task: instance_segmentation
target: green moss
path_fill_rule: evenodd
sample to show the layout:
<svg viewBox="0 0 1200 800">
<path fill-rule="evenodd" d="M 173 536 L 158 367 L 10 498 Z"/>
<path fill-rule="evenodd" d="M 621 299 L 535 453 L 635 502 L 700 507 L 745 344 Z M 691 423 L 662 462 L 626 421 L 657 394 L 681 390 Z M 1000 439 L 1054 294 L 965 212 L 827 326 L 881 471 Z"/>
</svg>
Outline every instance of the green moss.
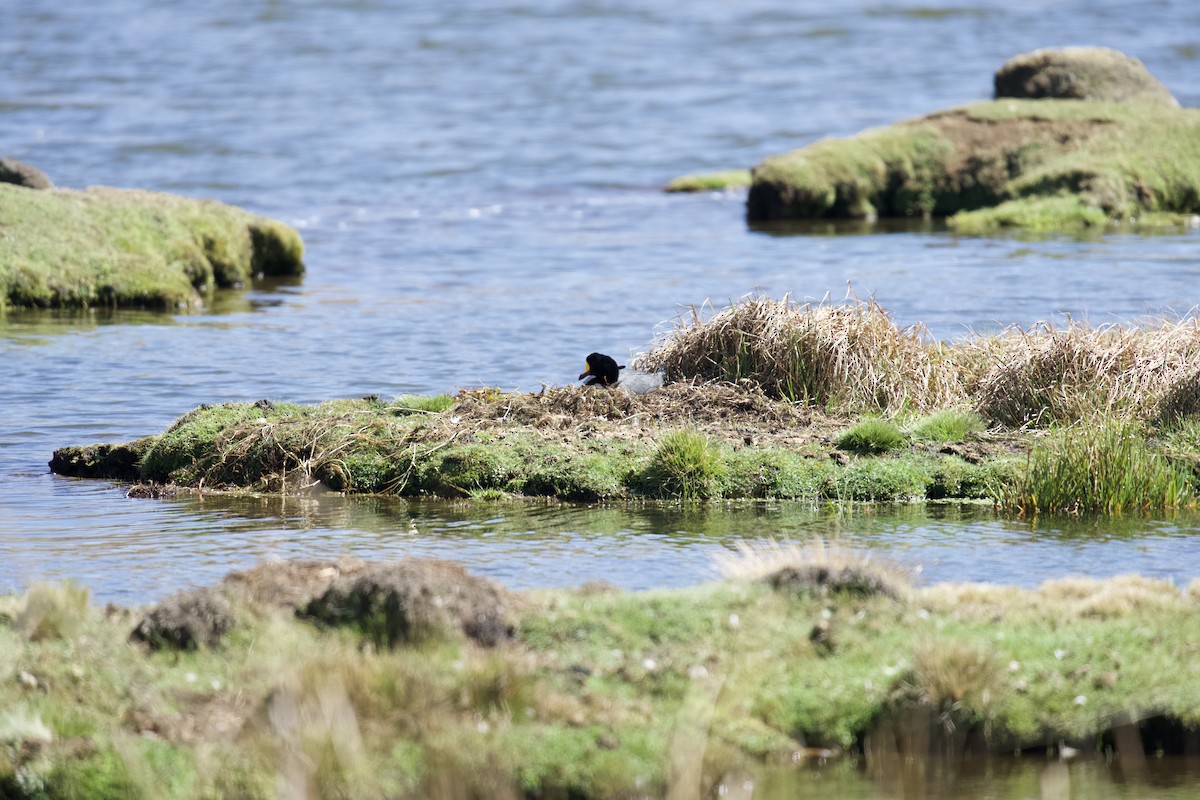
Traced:
<svg viewBox="0 0 1200 800">
<path fill-rule="evenodd" d="M 751 220 L 829 217 L 871 218 L 882 216 L 947 215 L 953 228 L 965 233 L 985 233 L 1006 227 L 1048 230 L 1099 228 L 1114 223 L 1176 228 L 1187 225 L 1200 206 L 1200 110 L 1173 108 L 1163 103 L 1004 99 L 952 109 L 840 140 L 822 140 L 787 154 L 770 157 L 755 169 L 747 210 Z"/>
<path fill-rule="evenodd" d="M 890 502 L 923 499 L 931 479 L 927 465 L 920 460 L 912 458 L 872 457 L 854 461 L 825 484 L 823 491 L 825 498 L 838 501 Z"/>
<path fill-rule="evenodd" d="M 1064 195 L 1051 197 L 1040 197 L 1006 201 L 993 207 L 971 211 L 960 212 L 949 219 L 948 223 L 956 232 L 968 234 L 988 233 L 1005 228 L 1020 228 L 1032 231 L 1045 231 L 1102 228 L 1108 224 L 1108 216 L 1103 209 L 1088 204 L 1080 197 Z"/>
<path fill-rule="evenodd" d="M 85 191 L 61 190 L 36 191 L 0 183 L 0 206 L 4 211 L 4 232 L 0 237 L 0 305 L 31 307 L 139 306 L 166 309 L 200 304 L 202 294 L 216 287 L 239 286 L 258 274 L 295 275 L 303 273 L 303 246 L 298 234 L 290 227 L 223 204 L 157 193 L 96 187 Z"/>
<path fill-rule="evenodd" d="M 583 502 L 594 502 L 618 496 L 625 492 L 624 484 L 631 469 L 630 465 L 618 458 L 612 458 L 597 454 L 574 454 L 560 448 L 542 448 L 527 461 L 529 469 L 520 484 L 520 490 L 524 495 L 555 497 L 570 501 Z"/>
<path fill-rule="evenodd" d="M 918 216 L 934 213 L 946 213 L 961 206 L 952 195 L 938 191 L 935 182 L 940 164 L 952 154 L 953 146 L 936 132 L 912 126 L 897 126 L 893 128 L 868 131 L 846 140 L 822 140 L 789 154 L 769 158 L 754 169 L 754 180 L 748 202 L 748 213 L 751 219 L 789 219 L 823 217 L 872 218 L 878 216 Z"/>
<path fill-rule="evenodd" d="M 996 500 L 1000 497 L 1004 486 L 1009 485 L 1018 478 L 1020 462 L 1016 459 L 997 459 L 982 464 L 970 463 L 958 457 L 947 455 L 934 460 L 929 473 L 930 479 L 926 491 L 926 497 L 930 499 Z"/>
<path fill-rule="evenodd" d="M 688 175 L 678 177 L 669 182 L 666 188 L 666 192 L 680 193 L 713 191 L 718 191 L 749 186 L 751 182 L 751 174 L 749 170 L 727 170 L 712 173 Z"/>
<path fill-rule="evenodd" d="M 745 449 L 734 451 L 726 456 L 728 470 L 723 481 L 723 495 L 732 498 L 809 499 L 819 498 L 821 485 L 827 480 L 834 468 L 827 460 L 804 457 L 791 451 L 776 449 Z"/>
</svg>

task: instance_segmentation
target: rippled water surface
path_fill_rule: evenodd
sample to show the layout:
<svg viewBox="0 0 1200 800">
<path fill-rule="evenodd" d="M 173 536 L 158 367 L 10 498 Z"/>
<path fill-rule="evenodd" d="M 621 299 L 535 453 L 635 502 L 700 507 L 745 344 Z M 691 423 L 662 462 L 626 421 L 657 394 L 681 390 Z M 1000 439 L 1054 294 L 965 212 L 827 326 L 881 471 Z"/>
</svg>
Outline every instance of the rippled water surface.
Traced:
<svg viewBox="0 0 1200 800">
<path fill-rule="evenodd" d="M 144 601 L 269 555 L 426 554 L 453 557 L 517 587 L 603 580 L 629 587 L 685 585 L 713 578 L 710 555 L 744 537 L 837 533 L 922 569 L 926 579 L 988 579 L 1033 584 L 1051 575 L 1132 571 L 1188 581 L 1200 560 L 1195 519 L 1030 528 L 979 512 L 927 509 L 845 515 L 786 507 L 679 512 L 658 509 L 459 505 L 357 499 L 129 500 L 108 484 L 51 477 L 45 466 L 54 447 L 154 434 L 198 403 L 442 392 L 482 384 L 518 390 L 571 381 L 593 349 L 628 355 L 645 348 L 682 307 L 762 292 L 811 298 L 874 295 L 902 324 L 922 322 L 941 338 L 1068 314 L 1100 322 L 1189 309 L 1199 301 L 1200 235 L 964 239 L 931 225 L 882 234 L 750 231 L 739 194 L 666 196 L 658 188 L 677 174 L 753 164 L 770 153 L 989 96 L 994 68 L 1017 52 L 1067 44 L 1105 44 L 1139 56 L 1185 105 L 1200 105 L 1200 6 L 1190 2 L 843 3 L 477 0 L 451 3 L 269 0 L 65 2 L 7 4 L 0 22 L 0 151 L 43 168 L 61 186 L 110 184 L 213 197 L 283 219 L 301 229 L 308 247 L 306 277 L 221 295 L 204 314 L 10 313 L 0 323 L 0 592 L 43 578 L 76 577 L 102 600 Z"/>
</svg>

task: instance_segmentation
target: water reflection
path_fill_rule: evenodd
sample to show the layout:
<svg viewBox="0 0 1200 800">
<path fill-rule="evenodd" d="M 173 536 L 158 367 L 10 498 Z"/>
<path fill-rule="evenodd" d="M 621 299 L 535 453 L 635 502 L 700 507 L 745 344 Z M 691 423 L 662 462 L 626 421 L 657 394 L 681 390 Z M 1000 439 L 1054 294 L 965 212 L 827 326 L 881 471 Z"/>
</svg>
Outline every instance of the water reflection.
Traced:
<svg viewBox="0 0 1200 800">
<path fill-rule="evenodd" d="M 962 798 L 991 798 L 995 800 L 1076 800 L 1080 798 L 1108 798 L 1112 800 L 1182 800 L 1195 797 L 1200 774 L 1200 758 L 1193 756 L 1150 757 L 1140 761 L 1140 769 L 1132 770 L 1118 758 L 1090 755 L 1063 762 L 1056 754 L 1017 756 L 971 756 L 959 758 L 917 758 L 903 759 L 866 757 L 807 763 L 790 769 L 771 768 L 759 774 L 729 775 L 717 793 L 719 797 L 773 800 L 787 798 L 836 798 L 840 800 L 958 800 Z"/>
<path fill-rule="evenodd" d="M 132 499 L 105 483 L 31 476 L 21 479 L 44 490 L 11 505 L 0 523 L 0 591 L 19 589 L 31 580 L 73 578 L 90 587 L 99 599 L 139 604 L 183 587 L 215 582 L 227 572 L 269 557 L 325 558 L 348 555 L 377 559 L 417 556 L 454 559 L 513 588 L 576 586 L 589 581 L 604 581 L 630 590 L 693 585 L 717 578 L 712 556 L 747 540 L 820 538 L 862 548 L 912 571 L 919 582 L 977 580 L 1031 586 L 1051 577 L 1073 574 L 1106 575 L 1133 571 L 1186 584 L 1195 577 L 1191 556 L 1200 516 L 1185 513 L 1170 519 L 1127 519 L 1028 523 L 996 517 L 988 507 L 968 505 L 899 505 L 847 509 L 794 503 L 721 504 L 692 506 L 646 503 L 587 506 L 532 501 L 460 502 L 324 495 L 298 497 L 205 495 L 160 499 Z"/>
</svg>

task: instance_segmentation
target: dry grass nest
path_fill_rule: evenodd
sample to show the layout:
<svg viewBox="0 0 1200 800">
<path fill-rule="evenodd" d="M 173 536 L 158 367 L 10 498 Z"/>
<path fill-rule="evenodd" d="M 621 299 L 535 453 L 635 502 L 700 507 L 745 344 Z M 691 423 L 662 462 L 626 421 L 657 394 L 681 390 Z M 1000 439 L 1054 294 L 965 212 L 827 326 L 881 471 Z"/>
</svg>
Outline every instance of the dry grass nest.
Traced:
<svg viewBox="0 0 1200 800">
<path fill-rule="evenodd" d="M 772 398 L 756 383 L 746 380 L 735 383 L 718 381 L 704 382 L 698 378 L 674 382 L 640 396 L 618 390 L 579 386 L 549 388 L 540 393 L 501 395 L 487 390 L 462 392 L 455 406 L 443 416 L 459 425 L 465 422 L 480 427 L 522 425 L 545 431 L 577 429 L 581 424 L 599 424 L 614 427 L 685 427 L 702 428 L 707 425 L 755 427 L 767 431 L 808 426 L 821 414 L 809 407 Z"/>
</svg>

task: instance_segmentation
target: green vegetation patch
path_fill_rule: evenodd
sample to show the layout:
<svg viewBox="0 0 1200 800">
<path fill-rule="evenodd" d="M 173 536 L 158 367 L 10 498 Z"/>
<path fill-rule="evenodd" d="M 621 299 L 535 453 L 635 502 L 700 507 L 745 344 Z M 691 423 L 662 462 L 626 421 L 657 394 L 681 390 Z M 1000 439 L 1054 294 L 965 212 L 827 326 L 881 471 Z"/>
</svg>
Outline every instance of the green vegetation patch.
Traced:
<svg viewBox="0 0 1200 800">
<path fill-rule="evenodd" d="M 977 411 L 950 408 L 941 410 L 917 420 L 912 426 L 911 435 L 915 439 L 932 443 L 955 443 L 983 433 L 986 428 L 986 423 Z"/>
<path fill-rule="evenodd" d="M 964 232 L 987 232 L 1012 225 L 1041 231 L 1102 226 L 1110 222 L 1184 226 L 1200 206 L 1200 110 L 1179 108 L 1159 102 L 1005 98 L 948 110 L 837 140 L 824 139 L 787 154 L 770 157 L 755 168 L 747 203 L 748 219 L 755 221 L 836 217 L 873 219 L 888 216 L 948 216 L 951 225 Z"/>
<path fill-rule="evenodd" d="M 841 449 L 864 455 L 885 453 L 902 447 L 908 442 L 907 438 L 894 423 L 884 419 L 870 418 L 858 423 L 839 436 L 835 444 Z"/>
<path fill-rule="evenodd" d="M 519 495 L 587 502 L 643 498 L 700 502 L 719 499 L 778 499 L 845 502 L 991 501 L 1007 513 L 1121 513 L 1193 506 L 1200 495 L 1200 437 L 1188 434 L 1200 412 L 1196 378 L 1200 356 L 1196 317 L 1139 326 L 1040 325 L 952 343 L 926 341 L 919 331 L 899 329 L 875 303 L 811 306 L 760 298 L 685 323 L 639 364 L 666 373 L 664 386 L 642 395 L 588 386 L 510 395 L 491 388 L 429 398 L 339 400 L 312 406 L 270 402 L 203 406 L 181 417 L 163 433 L 130 442 L 60 448 L 50 463 L 56 473 L 198 488 L 296 493 L 310 490 L 488 499 Z M 1112 431 L 1092 441 L 1048 430 Z M 165 488 L 150 485 L 137 493 L 151 496 Z"/>
<path fill-rule="evenodd" d="M 404 561 L 393 564 L 273 562 L 203 591 L 226 597 L 234 624 L 218 645 L 158 651 L 128 643 L 140 613 L 90 605 L 81 589 L 42 588 L 0 599 L 0 782 L 8 796 L 113 798 L 276 797 L 285 779 L 328 796 L 388 797 L 509 794 L 609 798 L 667 794 L 680 787 L 712 787 L 729 776 L 795 774 L 790 755 L 811 746 L 854 755 L 881 734 L 896 742 L 917 734 L 933 750 L 976 739 L 995 753 L 1065 741 L 1099 749 L 1115 721 L 1155 716 L 1175 727 L 1180 748 L 1200 723 L 1198 590 L 1137 577 L 1056 580 L 1030 590 L 974 583 L 911 588 L 892 568 L 824 544 L 742 547 L 723 562 L 730 580 L 682 590 L 633 593 L 593 588 L 510 594 L 489 585 L 469 603 L 479 579 L 439 562 Z M 278 596 L 314 595 L 318 623 L 269 600 L 269 586 Z M 411 635 L 422 619 L 436 627 L 462 625 L 466 636 Z M 36 612 L 71 624 L 44 629 L 18 622 Z M 503 637 L 490 644 L 465 630 L 472 620 Z M 487 613 L 503 605 L 511 619 L 499 627 Z M 436 571 L 436 589 L 417 573 Z"/>
<path fill-rule="evenodd" d="M 84 191 L 59 189 L 36 190 L 0 183 L 0 307 L 46 307 L 133 306 L 166 309 L 199 305 L 203 294 L 215 288 L 242 285 L 258 275 L 300 275 L 303 271 L 303 244 L 297 232 L 286 225 L 215 201 L 191 199 L 162 193 L 94 187 Z"/>
<path fill-rule="evenodd" d="M 718 191 L 748 187 L 752 180 L 750 170 L 727 170 L 710 173 L 681 176 L 670 181 L 666 188 L 666 192 L 679 193 Z"/>
<path fill-rule="evenodd" d="M 1002 506 L 1026 515 L 1051 514 L 1109 513 L 1165 511 L 1189 505 L 1194 502 L 1196 477 L 1191 470 L 1181 468 L 1148 442 L 1141 431 L 1125 421 L 1100 421 L 1088 425 L 1067 429 L 1031 451 L 1026 469 L 1015 484 L 1003 486 L 1000 495 Z"/>
</svg>

